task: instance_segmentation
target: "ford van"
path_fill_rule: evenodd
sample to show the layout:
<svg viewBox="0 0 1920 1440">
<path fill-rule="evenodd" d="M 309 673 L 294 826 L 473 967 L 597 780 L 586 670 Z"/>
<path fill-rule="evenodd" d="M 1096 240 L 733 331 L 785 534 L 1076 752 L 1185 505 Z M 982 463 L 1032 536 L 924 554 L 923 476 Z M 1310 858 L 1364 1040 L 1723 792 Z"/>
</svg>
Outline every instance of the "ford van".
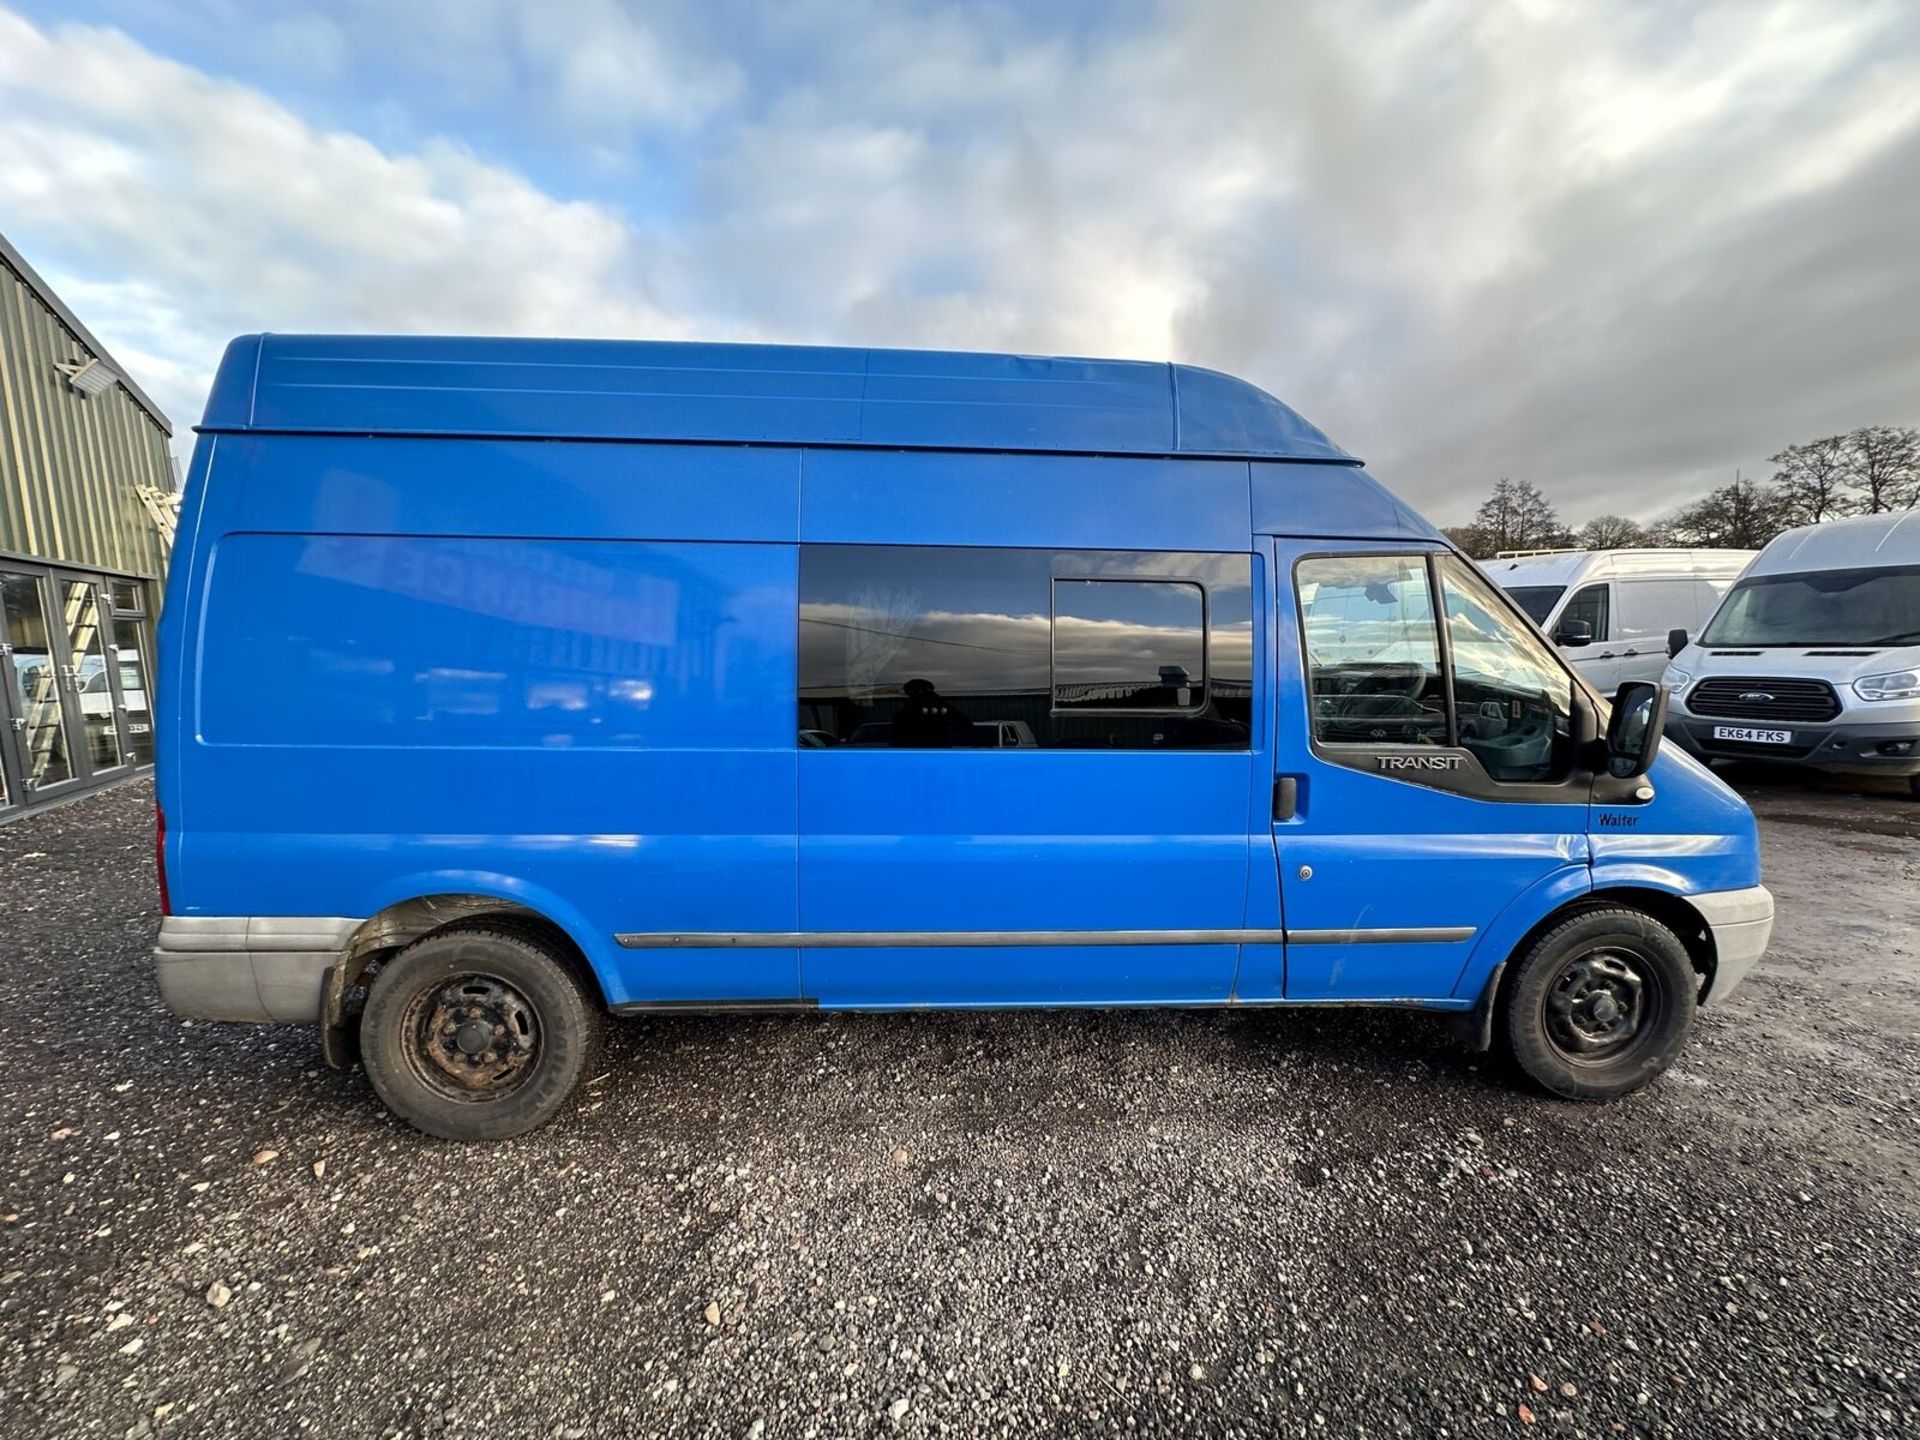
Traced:
<svg viewBox="0 0 1920 1440">
<path fill-rule="evenodd" d="M 1562 551 L 1503 556 L 1481 563 L 1599 691 L 1609 695 L 1627 681 L 1658 679 L 1667 663 L 1667 638 L 1674 629 L 1699 630 L 1757 552 L 1737 549 L 1652 549 Z"/>
<path fill-rule="evenodd" d="M 1675 695 L 1666 724 L 1674 742 L 1703 759 L 1758 760 L 1855 775 L 1878 774 L 1901 778 L 1920 799 L 1920 512 L 1902 510 L 1785 531 L 1764 549 L 1693 641 L 1684 627 L 1670 635 L 1671 661 L 1662 678 Z"/>
<path fill-rule="evenodd" d="M 1293 410 L 1240 379 L 1179 365 L 981 354 L 556 340 L 255 336 L 234 341 L 218 371 L 189 470 L 161 632 L 158 788 L 163 915 L 154 961 L 162 995 L 184 1017 L 316 1025 L 329 1062 L 361 1065 L 392 1110 L 439 1137 L 503 1138 L 551 1118 L 589 1069 L 608 1013 L 1041 1006 L 1404 1006 L 1453 1017 L 1469 1045 L 1500 1047 L 1550 1093 L 1600 1099 L 1639 1088 L 1674 1061 L 1702 1004 L 1721 1004 L 1764 952 L 1773 916 L 1748 807 L 1663 736 L 1666 691 L 1644 681 L 1601 695 L 1444 536 Z"/>
</svg>

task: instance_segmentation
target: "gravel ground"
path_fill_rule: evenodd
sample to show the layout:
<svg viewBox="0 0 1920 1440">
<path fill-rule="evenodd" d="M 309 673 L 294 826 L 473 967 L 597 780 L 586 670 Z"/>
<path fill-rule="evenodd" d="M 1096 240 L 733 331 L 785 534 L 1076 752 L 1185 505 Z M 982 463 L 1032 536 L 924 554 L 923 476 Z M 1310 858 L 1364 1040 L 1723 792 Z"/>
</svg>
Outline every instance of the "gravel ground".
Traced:
<svg viewBox="0 0 1920 1440">
<path fill-rule="evenodd" d="M 1422 1016 L 1354 1013 L 1130 1013 L 694 1018 L 624 1022 L 584 1106 L 542 1133 L 493 1148 L 437 1144 L 386 1117 L 360 1074 L 326 1071 L 311 1031 L 181 1024 L 161 1009 L 151 977 L 150 789 L 137 784 L 0 829 L 0 986 L 12 1024 L 0 1112 L 0 1436 L 398 1435 L 823 1437 L 873 1435 L 1890 1435 L 1920 1431 L 1920 939 L 1920 807 L 1894 793 L 1735 774 L 1758 808 L 1781 917 L 1770 959 L 1652 1090 L 1610 1106 L 1576 1106 L 1519 1092 Z"/>
</svg>

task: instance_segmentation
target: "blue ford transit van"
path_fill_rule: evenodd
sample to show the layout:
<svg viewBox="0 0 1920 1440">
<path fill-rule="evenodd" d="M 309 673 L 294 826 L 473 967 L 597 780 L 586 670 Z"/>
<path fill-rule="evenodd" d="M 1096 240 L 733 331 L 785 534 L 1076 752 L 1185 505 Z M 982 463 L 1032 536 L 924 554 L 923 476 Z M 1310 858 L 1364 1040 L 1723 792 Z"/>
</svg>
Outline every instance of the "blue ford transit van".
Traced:
<svg viewBox="0 0 1920 1440">
<path fill-rule="evenodd" d="M 186 1017 L 318 1024 L 331 1063 L 361 1061 L 388 1106 L 436 1136 L 501 1138 L 549 1119 L 588 1069 L 605 1013 L 822 1007 L 1399 1005 L 1455 1014 L 1474 1044 L 1499 1043 L 1549 1092 L 1599 1098 L 1636 1089 L 1672 1062 L 1701 1005 L 1726 997 L 1763 953 L 1773 921 L 1749 809 L 1696 761 L 1661 743 L 1666 692 L 1646 682 L 1595 694 L 1499 589 L 1322 433 L 1250 384 L 1186 366 L 993 355 L 613 342 L 270 336 L 235 340 L 218 372 L 188 477 L 162 627 L 159 795 L 164 912 L 155 965 L 168 1004 Z"/>
</svg>

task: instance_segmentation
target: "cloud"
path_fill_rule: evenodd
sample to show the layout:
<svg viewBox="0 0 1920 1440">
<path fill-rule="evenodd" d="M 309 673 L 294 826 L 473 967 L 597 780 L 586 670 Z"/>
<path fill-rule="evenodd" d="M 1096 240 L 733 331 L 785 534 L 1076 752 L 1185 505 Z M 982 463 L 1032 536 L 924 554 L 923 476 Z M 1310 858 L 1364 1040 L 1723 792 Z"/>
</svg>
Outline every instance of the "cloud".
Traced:
<svg viewBox="0 0 1920 1440">
<path fill-rule="evenodd" d="M 304 328 L 675 335 L 1169 357 L 1245 373 L 1323 424 L 1435 519 L 1460 519 L 1499 474 L 1535 479 L 1572 519 L 1603 510 L 1650 516 L 1792 441 L 1870 421 L 1920 423 L 1920 271 L 1906 254 L 1920 223 L 1920 13 L 1901 0 L 1483 5 L 1473 0 L 1372 0 L 1055 7 L 776 0 L 634 8 L 595 0 L 535 11 L 493 0 L 395 7 L 346 0 L 217 54 L 252 84 L 169 59 L 110 27 L 37 27 L 0 12 L 0 210 L 48 273 L 83 277 L 89 322 L 166 369 L 154 386 L 184 419 L 228 332 Z M 341 121 L 352 101 L 404 115 L 377 144 Z M 104 0 L 146 39 L 167 32 L 140 0 Z M 457 137 L 511 134 L 514 165 Z M 291 82 L 279 70 L 305 34 L 316 62 Z M 373 74 L 381 95 L 334 92 Z"/>
<path fill-rule="evenodd" d="M 266 97 L 155 56 L 118 33 L 70 27 L 48 34 L 0 11 L 0 213 L 23 217 L 28 233 L 51 240 L 59 261 L 45 267 L 97 331 L 150 357 L 155 395 L 182 421 L 196 416 L 219 351 L 232 334 L 260 328 L 677 335 L 685 324 L 661 302 L 642 234 L 604 206 L 555 199 L 524 179 L 447 141 L 392 155 L 353 135 L 314 128 Z M 119 277 L 105 282 L 73 280 L 75 274 Z"/>
</svg>

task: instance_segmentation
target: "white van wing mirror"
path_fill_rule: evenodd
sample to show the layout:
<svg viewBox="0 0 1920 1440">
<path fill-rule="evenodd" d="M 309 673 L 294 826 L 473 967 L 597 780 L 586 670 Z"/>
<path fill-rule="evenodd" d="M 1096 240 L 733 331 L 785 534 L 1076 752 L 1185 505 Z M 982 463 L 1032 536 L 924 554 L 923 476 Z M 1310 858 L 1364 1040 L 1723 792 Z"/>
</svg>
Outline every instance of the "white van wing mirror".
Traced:
<svg viewBox="0 0 1920 1440">
<path fill-rule="evenodd" d="M 1670 659 L 1675 657 L 1686 648 L 1689 642 L 1688 632 L 1683 628 L 1675 628 L 1670 630 L 1667 639 L 1667 652 Z"/>
<path fill-rule="evenodd" d="M 1559 646 L 1569 648 L 1578 648 L 1592 643 L 1593 635 L 1591 624 L 1585 620 L 1573 619 L 1562 619 L 1557 626 L 1551 638 Z"/>
</svg>

